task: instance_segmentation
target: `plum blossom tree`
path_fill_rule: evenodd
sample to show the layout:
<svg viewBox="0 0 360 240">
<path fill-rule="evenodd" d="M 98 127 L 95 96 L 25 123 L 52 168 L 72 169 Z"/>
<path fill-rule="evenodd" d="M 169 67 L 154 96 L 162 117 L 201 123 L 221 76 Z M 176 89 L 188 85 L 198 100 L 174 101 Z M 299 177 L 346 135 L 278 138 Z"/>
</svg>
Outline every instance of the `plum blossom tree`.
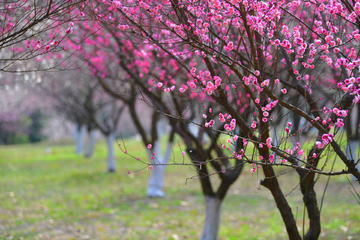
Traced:
<svg viewBox="0 0 360 240">
<path fill-rule="evenodd" d="M 301 239 L 292 210 L 278 181 L 275 166 L 282 166 L 295 169 L 299 177 L 299 187 L 303 195 L 303 201 L 308 213 L 309 225 L 303 239 L 317 239 L 321 233 L 320 212 L 314 188 L 317 175 L 332 176 L 350 174 L 360 181 L 360 172 L 356 167 L 360 161 L 341 147 L 343 140 L 339 134 L 346 120 L 360 100 L 359 75 L 360 60 L 357 52 L 360 36 L 360 2 L 343 1 L 249 1 L 245 0 L 183 1 L 174 0 L 164 1 L 137 0 L 111 1 L 102 0 L 97 2 L 89 2 L 83 10 L 84 14 L 92 18 L 90 31 L 100 31 L 106 29 L 113 38 L 107 44 L 116 46 L 114 52 L 119 64 L 130 79 L 147 97 L 142 100 L 152 103 L 156 110 L 171 118 L 170 123 L 177 133 L 185 140 L 187 151 L 198 171 L 204 195 L 216 201 L 206 200 L 210 210 L 206 219 L 202 239 L 217 239 L 217 226 L 212 219 L 218 219 L 220 204 L 210 204 L 223 199 L 218 192 L 214 192 L 208 182 L 209 173 L 204 165 L 210 164 L 223 181 L 231 170 L 242 171 L 238 168 L 245 162 L 251 164 L 254 174 L 261 168 L 264 176 L 259 183 L 270 191 L 278 207 L 290 239 Z M 199 133 L 213 131 L 207 135 L 214 136 L 211 150 L 207 151 L 195 135 L 188 130 L 188 123 L 196 119 L 183 113 L 196 111 L 204 117 Z M 296 118 L 305 122 L 304 128 L 313 128 L 317 133 L 304 141 L 299 133 L 291 148 L 287 144 L 295 130 L 300 132 Z M 164 84 L 165 80 L 161 80 L 161 68 L 152 67 L 152 63 L 157 66 L 173 66 L 186 74 L 174 76 L 166 70 L 162 79 L 169 79 L 170 84 Z M 327 169 L 326 164 L 329 155 L 333 159 L 340 159 L 345 166 L 340 170 Z M 274 141 L 270 135 L 271 128 L 282 122 L 278 140 Z M 196 96 L 202 107 L 193 109 L 183 102 Z M 218 150 L 218 145 L 226 149 L 235 144 L 236 150 L 225 156 Z M 290 121 L 282 121 L 288 114 L 293 114 L 295 124 Z M 135 70 L 143 62 L 151 62 L 145 69 Z M 217 141 L 221 135 L 228 138 L 224 145 Z M 152 81 L 147 82 L 150 76 L 157 81 L 155 92 Z M 250 155 L 245 154 L 248 146 L 255 148 Z M 102 70 L 100 77 L 105 78 L 110 74 Z M 164 92 L 171 96 L 171 101 L 165 101 Z M 130 62 L 126 54 L 139 59 Z M 226 160 L 235 161 L 235 166 L 229 166 Z M 218 156 L 212 158 L 212 151 Z M 115 90 L 108 88 L 108 93 Z M 324 99 L 328 101 L 325 106 Z"/>
<path fill-rule="evenodd" d="M 177 65 L 175 61 L 158 54 L 151 48 L 147 49 L 140 48 L 140 43 L 130 37 L 123 41 L 111 31 L 107 32 L 95 31 L 89 36 L 80 32 L 82 27 L 86 29 L 95 29 L 85 22 L 83 26 L 75 27 L 73 38 L 69 44 L 78 49 L 78 51 L 100 83 L 106 91 L 129 106 L 130 114 L 142 138 L 144 144 L 149 150 L 150 168 L 152 172 L 147 193 L 150 197 L 160 197 L 164 195 L 162 191 L 163 171 L 168 160 L 175 131 L 183 138 L 187 145 L 188 151 L 192 153 L 192 160 L 194 164 L 199 165 L 199 155 L 203 157 L 214 154 L 220 157 L 226 157 L 221 150 L 222 146 L 217 143 L 220 134 L 214 134 L 202 128 L 198 131 L 191 131 L 199 125 L 188 124 L 198 118 L 197 109 L 205 107 L 195 101 L 202 101 L 206 95 L 202 92 L 199 96 L 196 92 L 185 91 L 188 87 L 185 80 L 181 91 L 174 96 L 168 94 L 174 92 L 175 77 L 187 79 L 191 74 L 184 72 Z M 213 160 L 211 164 L 221 173 L 222 183 L 218 190 L 214 191 L 209 179 L 207 166 L 199 166 L 199 177 L 203 178 L 202 185 L 206 200 L 207 218 L 203 236 L 206 237 L 217 235 L 220 217 L 221 204 L 229 187 L 238 177 L 242 169 L 241 159 L 237 159 L 233 171 L 228 171 L 225 175 L 220 168 L 231 167 L 231 162 L 224 158 L 220 165 Z M 179 124 L 170 116 L 169 121 L 173 129 L 170 135 L 164 156 L 160 156 L 160 145 L 158 139 L 158 108 L 167 113 L 178 114 L 180 119 L 187 114 L 186 124 Z M 151 140 L 147 137 L 135 109 L 135 97 L 136 95 L 155 109 L 151 122 Z M 208 134 L 214 143 L 207 149 L 202 146 L 203 134 Z M 87 36 L 83 41 L 76 36 Z M 204 124 L 203 120 L 198 121 L 194 124 Z M 115 61 L 113 53 L 116 53 L 117 60 Z M 121 66 L 121 71 L 116 67 Z M 199 119 L 204 119 L 202 114 Z M 136 89 L 140 88 L 140 94 Z M 196 62 L 190 63 L 195 66 Z M 202 159 L 205 165 L 206 160 Z M 215 106 L 213 111 L 217 111 Z"/>
</svg>

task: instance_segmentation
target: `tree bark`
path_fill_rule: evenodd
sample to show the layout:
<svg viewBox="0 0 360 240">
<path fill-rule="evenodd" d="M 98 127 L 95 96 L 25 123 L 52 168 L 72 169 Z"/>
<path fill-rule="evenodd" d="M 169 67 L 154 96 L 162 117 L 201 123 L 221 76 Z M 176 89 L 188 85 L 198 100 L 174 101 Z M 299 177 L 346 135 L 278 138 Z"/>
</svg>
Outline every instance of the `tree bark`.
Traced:
<svg viewBox="0 0 360 240">
<path fill-rule="evenodd" d="M 309 175 L 305 181 L 310 181 L 310 183 L 305 183 L 306 185 L 305 190 L 302 186 L 301 188 L 304 198 L 303 200 L 306 206 L 308 214 L 309 220 L 309 228 L 305 236 L 304 235 L 304 240 L 314 240 L 318 239 L 321 232 L 321 228 L 320 213 L 317 202 L 316 193 L 314 189 L 314 184 L 313 180 L 307 180 L 312 177 L 309 177 Z"/>
<path fill-rule="evenodd" d="M 321 232 L 320 212 L 317 201 L 316 194 L 314 187 L 315 183 L 315 173 L 309 173 L 302 169 L 298 169 L 297 171 L 300 177 L 300 187 L 303 197 L 303 201 L 306 207 L 308 215 L 309 221 L 309 228 L 305 236 L 304 235 L 304 240 L 314 240 L 318 239 Z M 308 162 L 316 167 L 319 160 L 310 156 L 315 152 L 311 150 L 309 153 Z"/>
</svg>

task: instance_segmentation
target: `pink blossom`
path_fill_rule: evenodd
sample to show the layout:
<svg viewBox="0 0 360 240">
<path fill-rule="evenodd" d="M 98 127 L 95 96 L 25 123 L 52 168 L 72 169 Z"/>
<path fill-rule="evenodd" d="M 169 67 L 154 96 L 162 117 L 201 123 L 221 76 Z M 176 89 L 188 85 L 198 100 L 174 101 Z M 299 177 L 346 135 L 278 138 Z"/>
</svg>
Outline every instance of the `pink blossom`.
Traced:
<svg viewBox="0 0 360 240">
<path fill-rule="evenodd" d="M 234 135 L 233 138 L 234 141 L 237 141 L 238 140 L 238 136 L 236 135 Z"/>
<path fill-rule="evenodd" d="M 305 152 L 305 150 L 301 150 L 299 151 L 298 152 L 298 156 L 300 156 L 304 154 Z"/>
<path fill-rule="evenodd" d="M 340 128 L 344 125 L 343 119 L 339 118 L 338 117 L 336 124 L 335 122 L 335 127 Z"/>
</svg>

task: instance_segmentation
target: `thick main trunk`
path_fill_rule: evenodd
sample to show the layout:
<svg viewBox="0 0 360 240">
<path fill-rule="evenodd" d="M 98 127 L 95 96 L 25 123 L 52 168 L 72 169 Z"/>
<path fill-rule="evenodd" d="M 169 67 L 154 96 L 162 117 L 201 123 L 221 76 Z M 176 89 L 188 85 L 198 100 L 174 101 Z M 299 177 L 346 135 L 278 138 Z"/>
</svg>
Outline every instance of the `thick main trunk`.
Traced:
<svg viewBox="0 0 360 240">
<path fill-rule="evenodd" d="M 95 142 L 95 130 L 91 130 L 89 134 L 89 139 L 88 146 L 86 150 L 85 157 L 87 158 L 92 156 L 93 154 Z"/>
<path fill-rule="evenodd" d="M 85 132 L 86 130 L 84 125 L 78 126 L 80 125 L 75 124 L 75 131 L 74 136 L 76 144 L 76 148 L 75 153 L 80 155 L 82 153 L 84 146 L 84 142 Z"/>
<path fill-rule="evenodd" d="M 107 171 L 110 172 L 115 172 L 116 170 L 116 166 L 114 152 L 114 143 L 115 137 L 114 133 L 109 133 L 111 134 L 107 135 L 107 147 L 108 151 L 107 160 Z"/>
<path fill-rule="evenodd" d="M 321 231 L 320 210 L 317 203 L 316 193 L 314 188 L 315 182 L 315 175 L 312 171 L 310 173 L 305 170 L 301 169 L 297 169 L 300 179 L 300 187 L 303 197 L 303 201 L 306 207 L 308 215 L 309 223 L 309 228 L 305 236 L 304 235 L 304 240 L 314 240 L 319 238 Z M 314 152 L 315 153 L 314 149 L 308 153 L 308 162 L 310 163 L 315 167 L 317 167 L 319 161 L 318 157 L 314 159 L 312 156 Z"/>
<path fill-rule="evenodd" d="M 218 239 L 218 235 L 220 223 L 221 209 L 222 200 L 218 199 L 218 198 L 210 196 L 205 196 L 206 212 L 205 217 L 205 221 L 201 238 L 201 240 L 216 240 Z"/>
<path fill-rule="evenodd" d="M 290 240 L 300 240 L 301 238 L 296 225 L 296 222 L 292 213 L 292 211 L 285 197 L 280 188 L 277 178 L 272 177 L 276 176 L 274 171 L 271 166 L 263 166 L 263 170 L 265 175 L 267 178 L 261 181 L 261 184 L 269 189 L 271 192 L 282 217 L 284 223 Z"/>
<path fill-rule="evenodd" d="M 315 240 L 319 238 L 321 231 L 320 211 L 319 210 L 316 197 L 316 193 L 314 189 L 314 184 L 312 183 L 312 184 L 307 186 L 307 188 L 304 193 L 303 191 L 304 198 L 304 202 L 306 206 L 309 218 L 310 223 L 309 224 L 309 228 L 305 236 L 304 240 Z"/>
<path fill-rule="evenodd" d="M 164 197 L 165 195 L 162 189 L 164 184 L 164 180 L 165 166 L 161 164 L 166 164 L 168 161 L 170 157 L 172 145 L 171 141 L 167 146 L 166 151 L 164 156 L 160 156 L 161 148 L 160 150 L 160 145 L 159 141 L 155 141 L 154 145 L 154 149 L 155 157 L 149 150 L 149 154 L 150 162 L 153 164 L 160 164 L 155 166 L 154 167 L 151 171 L 151 175 L 149 180 L 147 192 L 147 196 L 152 197 Z M 152 156 L 155 159 L 151 159 Z"/>
</svg>

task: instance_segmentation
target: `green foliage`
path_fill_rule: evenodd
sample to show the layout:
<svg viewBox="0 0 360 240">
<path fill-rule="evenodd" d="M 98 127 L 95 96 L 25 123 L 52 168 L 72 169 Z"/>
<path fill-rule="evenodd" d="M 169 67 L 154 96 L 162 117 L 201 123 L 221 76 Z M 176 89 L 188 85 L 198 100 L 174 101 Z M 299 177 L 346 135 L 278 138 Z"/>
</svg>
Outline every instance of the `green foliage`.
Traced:
<svg viewBox="0 0 360 240">
<path fill-rule="evenodd" d="M 186 179 L 197 175 L 191 166 L 168 166 L 166 174 L 165 190 L 167 197 L 163 199 L 150 199 L 145 197 L 146 188 L 150 169 L 127 174 L 128 170 L 132 171 L 147 167 L 118 150 L 116 154 L 118 170 L 115 174 L 106 174 L 106 144 L 100 144 L 95 147 L 94 157 L 89 160 L 74 154 L 74 146 L 48 146 L 44 144 L 0 147 L 0 211 L 0 240 L 12 236 L 17 239 L 70 239 L 198 239 L 201 233 L 204 216 L 204 205 L 198 179 Z M 287 235 L 279 213 L 269 191 L 261 186 L 259 191 L 257 174 L 250 175 L 250 167 L 247 166 L 237 182 L 232 187 L 223 204 L 220 239 L 286 239 Z M 348 189 L 350 186 L 345 177 L 334 177 L 330 181 L 322 210 L 322 239 L 360 239 L 360 218 L 359 205 Z M 303 206 L 301 192 L 296 188 L 288 197 L 300 229 L 303 219 Z M 279 178 L 285 193 L 291 192 L 299 180 L 294 171 Z M 127 152 L 146 160 L 146 151 L 140 143 L 130 140 L 125 142 Z M 326 181 L 326 177 L 320 177 L 317 186 L 318 200 L 322 195 Z M 171 161 L 183 162 L 179 147 L 175 144 Z M 218 184 L 217 177 L 212 176 L 211 180 Z M 279 173 L 290 171 L 287 169 L 279 169 Z M 359 185 L 355 184 L 356 191 L 360 191 Z M 335 168 L 342 168 L 339 161 Z M 51 147 L 51 152 L 45 150 Z"/>
</svg>

